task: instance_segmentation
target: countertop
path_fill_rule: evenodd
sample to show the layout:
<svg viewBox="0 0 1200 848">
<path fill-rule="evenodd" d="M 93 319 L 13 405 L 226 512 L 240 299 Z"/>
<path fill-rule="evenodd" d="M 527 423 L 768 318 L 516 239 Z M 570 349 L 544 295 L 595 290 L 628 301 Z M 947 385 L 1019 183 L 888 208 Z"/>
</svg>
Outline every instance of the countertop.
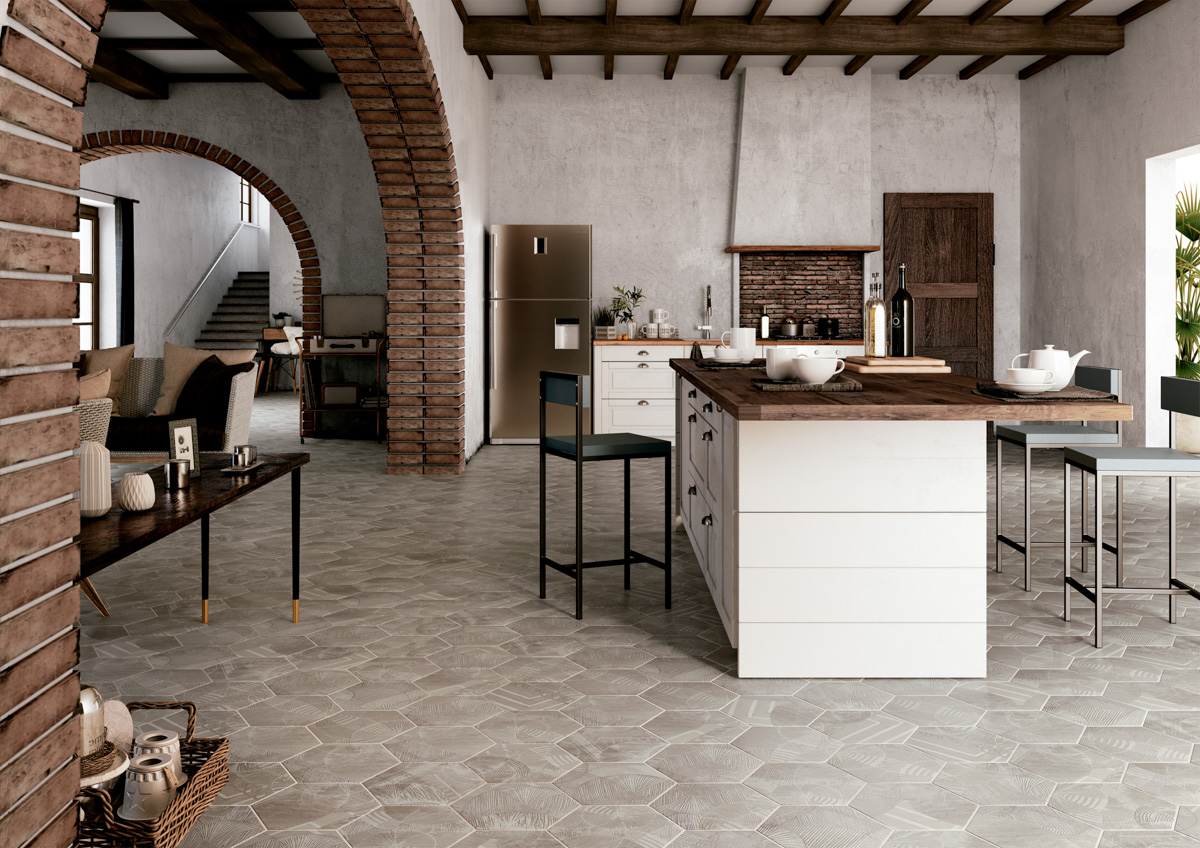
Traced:
<svg viewBox="0 0 1200 848">
<path fill-rule="evenodd" d="M 681 339 L 641 339 L 619 340 L 597 339 L 592 341 L 595 346 L 618 345 L 636 345 L 640 346 L 655 345 L 685 345 L 690 346 L 694 341 L 702 345 L 717 345 L 722 344 L 720 338 L 710 339 Z M 863 339 L 833 339 L 797 338 L 793 340 L 756 339 L 756 345 L 809 345 L 852 346 L 865 344 Z"/>
<path fill-rule="evenodd" d="M 1101 421 L 1132 420 L 1132 406 L 1114 401 L 1090 402 L 1064 401 L 1008 402 L 972 394 L 978 379 L 952 374 L 918 374 L 850 375 L 864 386 L 862 392 L 764 392 L 750 385 L 753 379 L 766 379 L 764 368 L 701 369 L 689 359 L 671 359 L 670 367 L 701 389 L 736 419 L 772 421 L 833 420 L 902 420 L 1011 421 L 1016 420 Z"/>
</svg>

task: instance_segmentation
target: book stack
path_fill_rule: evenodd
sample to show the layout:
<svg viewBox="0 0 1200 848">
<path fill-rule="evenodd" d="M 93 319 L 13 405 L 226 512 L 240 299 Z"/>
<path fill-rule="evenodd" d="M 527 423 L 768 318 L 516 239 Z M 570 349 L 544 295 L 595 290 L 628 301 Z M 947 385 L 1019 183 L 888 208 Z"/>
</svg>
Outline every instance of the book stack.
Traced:
<svg viewBox="0 0 1200 848">
<path fill-rule="evenodd" d="M 879 357 L 851 356 L 845 358 L 845 371 L 866 374 L 884 374 L 897 373 L 920 374 L 936 374 L 951 373 L 951 368 L 945 364 L 944 360 L 920 356 L 906 357 Z"/>
</svg>

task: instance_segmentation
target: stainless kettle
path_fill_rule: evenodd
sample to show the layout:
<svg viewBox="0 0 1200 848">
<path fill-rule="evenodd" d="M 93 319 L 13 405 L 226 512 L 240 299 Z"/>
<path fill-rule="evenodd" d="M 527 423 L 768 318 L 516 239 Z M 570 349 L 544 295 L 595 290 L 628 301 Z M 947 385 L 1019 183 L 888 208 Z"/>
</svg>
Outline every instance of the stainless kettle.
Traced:
<svg viewBox="0 0 1200 848">
<path fill-rule="evenodd" d="M 74 715 L 81 716 L 79 724 L 81 734 L 78 755 L 82 758 L 101 751 L 104 747 L 106 740 L 105 716 L 103 699 L 98 690 L 93 687 L 85 685 L 80 689 L 80 699 Z"/>
</svg>

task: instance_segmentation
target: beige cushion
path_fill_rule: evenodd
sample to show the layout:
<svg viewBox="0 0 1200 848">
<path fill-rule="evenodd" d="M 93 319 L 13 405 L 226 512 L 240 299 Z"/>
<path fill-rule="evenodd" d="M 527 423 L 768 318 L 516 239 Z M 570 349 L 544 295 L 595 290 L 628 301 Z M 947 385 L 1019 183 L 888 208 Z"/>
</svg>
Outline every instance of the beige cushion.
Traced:
<svg viewBox="0 0 1200 848">
<path fill-rule="evenodd" d="M 95 373 L 81 376 L 79 382 L 80 402 L 107 397 L 111 382 L 111 370 L 105 369 Z"/>
<path fill-rule="evenodd" d="M 91 375 L 107 369 L 110 373 L 110 380 L 106 396 L 114 399 L 114 405 L 118 406 L 124 388 L 127 368 L 134 354 L 134 344 L 114 348 L 90 351 L 83 353 L 83 375 Z"/>
<path fill-rule="evenodd" d="M 226 365 L 238 364 L 252 361 L 257 353 L 256 349 L 240 350 L 213 350 L 195 349 L 164 343 L 164 357 L 163 380 L 159 397 L 152 413 L 156 416 L 169 415 L 174 412 L 182 388 L 200 363 L 214 354 Z"/>
</svg>

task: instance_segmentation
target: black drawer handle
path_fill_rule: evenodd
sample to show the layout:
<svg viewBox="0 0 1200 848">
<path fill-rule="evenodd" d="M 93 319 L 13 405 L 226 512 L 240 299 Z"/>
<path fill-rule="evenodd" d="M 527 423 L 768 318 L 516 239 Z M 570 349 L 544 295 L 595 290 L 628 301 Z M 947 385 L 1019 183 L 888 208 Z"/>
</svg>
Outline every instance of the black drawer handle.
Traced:
<svg viewBox="0 0 1200 848">
<path fill-rule="evenodd" d="M 701 435 L 702 440 L 711 441 L 713 440 L 713 432 L 714 431 L 710 430 Z"/>
<path fill-rule="evenodd" d="M 697 415 L 693 413 L 688 415 L 687 421 L 690 423 L 696 423 L 698 419 L 697 420 Z"/>
<path fill-rule="evenodd" d="M 713 410 L 713 404 L 711 402 L 703 404 L 702 411 L 711 413 Z"/>
<path fill-rule="evenodd" d="M 697 488 L 694 484 L 688 487 L 688 494 L 691 496 L 695 496 L 697 493 Z"/>
<path fill-rule="evenodd" d="M 640 350 L 637 355 L 640 356 L 649 356 L 649 352 L 644 350 Z"/>
<path fill-rule="evenodd" d="M 703 517 L 701 523 L 705 526 L 712 526 L 713 522 L 712 516 L 710 515 Z"/>
<path fill-rule="evenodd" d="M 639 400 L 638 403 L 639 406 L 647 406 L 649 405 L 649 401 L 645 400 Z"/>
<path fill-rule="evenodd" d="M 688 391 L 687 397 L 690 398 L 696 398 L 697 396 L 697 390 L 693 389 Z"/>
</svg>

